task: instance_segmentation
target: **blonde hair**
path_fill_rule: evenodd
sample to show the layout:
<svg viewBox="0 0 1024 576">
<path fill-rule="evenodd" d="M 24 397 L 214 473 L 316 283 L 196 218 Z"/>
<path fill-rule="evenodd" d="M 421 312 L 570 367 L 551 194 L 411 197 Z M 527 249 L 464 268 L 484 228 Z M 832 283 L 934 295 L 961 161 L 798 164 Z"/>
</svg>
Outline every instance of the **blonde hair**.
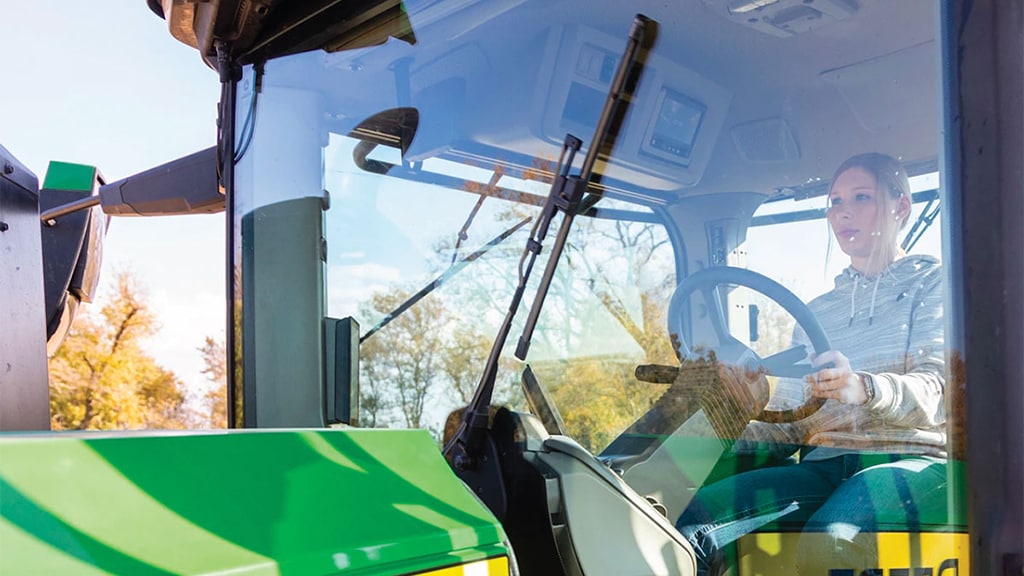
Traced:
<svg viewBox="0 0 1024 576">
<path fill-rule="evenodd" d="M 904 252 L 898 246 L 898 233 L 907 225 L 910 215 L 910 211 L 901 216 L 897 214 L 897 204 L 901 198 L 906 197 L 910 202 L 910 188 L 908 176 L 902 165 L 896 158 L 882 153 L 871 152 L 856 155 L 849 158 L 840 165 L 833 174 L 832 183 L 844 172 L 854 168 L 860 168 L 873 176 L 876 184 L 875 200 L 877 204 L 876 225 L 880 240 L 878 247 L 871 256 L 871 263 L 876 264 L 882 262 L 889 264 Z M 890 215 L 897 217 L 886 217 Z"/>
</svg>

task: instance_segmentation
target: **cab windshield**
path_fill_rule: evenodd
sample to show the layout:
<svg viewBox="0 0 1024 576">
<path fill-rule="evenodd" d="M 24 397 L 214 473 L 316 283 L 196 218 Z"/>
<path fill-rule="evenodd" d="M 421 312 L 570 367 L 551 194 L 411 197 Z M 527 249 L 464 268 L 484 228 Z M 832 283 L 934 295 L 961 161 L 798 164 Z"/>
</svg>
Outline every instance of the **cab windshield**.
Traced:
<svg viewBox="0 0 1024 576">
<path fill-rule="evenodd" d="M 250 342 L 263 356 L 241 379 L 324 377 L 328 369 L 273 354 L 292 332 L 327 318 L 354 320 L 358 338 L 358 426 L 426 428 L 443 448 L 459 430 L 523 275 L 528 243 L 549 193 L 567 133 L 583 140 L 574 170 L 587 152 L 636 13 L 652 22 L 588 184 L 593 200 L 577 213 L 551 277 L 543 278 L 555 232 L 544 241 L 498 360 L 489 417 L 510 413 L 524 438 L 566 437 L 662 512 L 701 570 L 746 566 L 740 573 L 786 573 L 810 547 L 828 569 L 847 569 L 840 543 L 862 540 L 833 533 L 821 502 L 771 510 L 717 545 L 705 530 L 763 493 L 740 487 L 750 471 L 820 468 L 842 461 L 824 501 L 879 466 L 925 470 L 911 485 L 914 512 L 892 509 L 882 495 L 895 475 L 862 485 L 846 506 L 873 508 L 865 495 L 877 493 L 876 514 L 854 532 L 914 534 L 914 553 L 874 535 L 872 553 L 898 565 L 937 569 L 961 541 L 942 539 L 966 529 L 947 504 L 960 497 L 947 423 L 943 298 L 941 89 L 936 2 L 912 1 L 638 2 L 541 1 L 475 2 L 410 0 L 403 3 L 413 35 L 356 50 L 306 52 L 247 67 L 240 85 L 236 211 L 236 281 Z M 546 292 L 525 360 L 514 353 L 542 281 Z M 716 508 L 711 500 L 731 481 L 730 503 Z M 283 410 L 284 398 L 246 410 Z M 818 537 L 809 544 L 797 537 L 812 524 Z M 776 541 L 756 540 L 757 532 L 775 532 Z"/>
</svg>

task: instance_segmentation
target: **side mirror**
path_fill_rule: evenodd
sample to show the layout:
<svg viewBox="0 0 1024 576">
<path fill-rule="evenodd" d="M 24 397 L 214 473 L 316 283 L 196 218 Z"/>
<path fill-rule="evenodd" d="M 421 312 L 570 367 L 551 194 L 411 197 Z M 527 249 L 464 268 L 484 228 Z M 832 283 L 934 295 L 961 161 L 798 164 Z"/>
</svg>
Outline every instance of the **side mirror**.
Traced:
<svg viewBox="0 0 1024 576">
<path fill-rule="evenodd" d="M 47 338 L 47 355 L 53 355 L 64 339 L 73 321 L 79 302 L 92 302 L 98 282 L 102 259 L 102 243 L 109 220 L 98 206 L 64 215 L 59 221 L 44 221 L 41 230 L 43 276 Z M 39 198 L 39 208 L 42 214 L 57 207 L 84 201 L 94 197 L 106 180 L 95 167 L 51 161 Z"/>
<path fill-rule="evenodd" d="M 40 218 L 42 222 L 42 243 L 47 331 L 47 352 L 52 355 L 66 336 L 79 302 L 91 302 L 98 283 L 102 257 L 102 244 L 110 215 L 129 216 L 155 216 L 217 212 L 225 210 L 225 200 L 219 186 L 217 149 L 212 147 L 109 184 L 96 169 L 85 165 L 51 162 L 39 200 Z"/>
</svg>

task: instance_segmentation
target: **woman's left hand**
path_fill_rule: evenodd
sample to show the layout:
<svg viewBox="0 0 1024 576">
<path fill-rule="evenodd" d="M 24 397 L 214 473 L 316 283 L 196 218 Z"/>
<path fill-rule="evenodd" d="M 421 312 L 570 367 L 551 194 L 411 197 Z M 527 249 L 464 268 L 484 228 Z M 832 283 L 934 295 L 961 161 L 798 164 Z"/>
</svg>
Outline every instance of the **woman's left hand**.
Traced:
<svg viewBox="0 0 1024 576">
<path fill-rule="evenodd" d="M 811 385 L 811 392 L 812 396 L 821 398 L 834 399 L 845 404 L 861 405 L 867 401 L 867 393 L 865 384 L 859 375 L 854 372 L 847 357 L 837 350 L 830 350 L 812 358 L 812 365 L 819 366 L 831 362 L 834 367 L 822 369 L 803 378 Z"/>
</svg>

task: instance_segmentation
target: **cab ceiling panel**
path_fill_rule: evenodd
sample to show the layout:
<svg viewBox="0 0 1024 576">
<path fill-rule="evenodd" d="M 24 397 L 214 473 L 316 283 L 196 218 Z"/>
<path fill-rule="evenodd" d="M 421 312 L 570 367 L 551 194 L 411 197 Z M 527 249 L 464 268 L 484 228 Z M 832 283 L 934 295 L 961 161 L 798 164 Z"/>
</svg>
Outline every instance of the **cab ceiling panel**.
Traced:
<svg viewBox="0 0 1024 576">
<path fill-rule="evenodd" d="M 660 194 L 678 189 L 695 192 L 748 190 L 765 192 L 831 176 L 831 170 L 850 154 L 876 149 L 912 161 L 936 157 L 938 146 L 934 28 L 936 19 L 932 0 L 704 0 L 700 2 L 612 2 L 597 8 L 588 0 L 486 2 L 482 0 L 284 3 L 276 0 L 245 2 L 222 0 L 216 26 L 222 26 L 227 8 L 240 29 L 245 57 L 276 55 L 317 48 L 328 50 L 313 70 L 293 70 L 296 82 L 315 78 L 342 130 L 389 107 L 413 106 L 419 109 L 420 128 L 408 151 L 414 160 L 481 146 L 492 155 L 508 154 L 554 160 L 566 131 L 588 143 L 630 23 L 637 12 L 658 22 L 658 32 L 636 89 L 637 96 L 615 138 L 612 166 L 597 166 L 609 176 Z M 246 22 L 259 22 L 259 31 L 251 33 Z"/>
</svg>

